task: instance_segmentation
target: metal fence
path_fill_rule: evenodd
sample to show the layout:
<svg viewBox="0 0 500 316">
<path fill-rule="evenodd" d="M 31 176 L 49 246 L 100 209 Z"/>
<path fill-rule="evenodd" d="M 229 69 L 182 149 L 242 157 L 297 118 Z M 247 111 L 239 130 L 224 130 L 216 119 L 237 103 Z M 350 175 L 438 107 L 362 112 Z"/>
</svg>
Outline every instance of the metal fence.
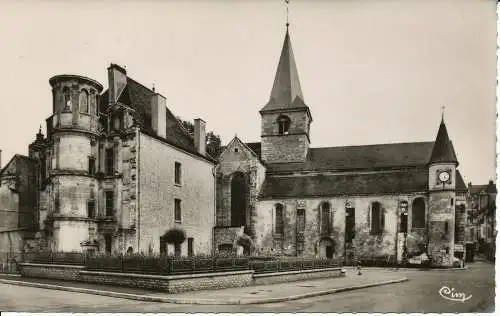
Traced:
<svg viewBox="0 0 500 316">
<path fill-rule="evenodd" d="M 42 253 L 25 253 L 24 262 L 38 263 L 72 265 L 84 266 L 86 270 L 131 273 L 145 273 L 167 275 L 202 273 L 231 271 L 254 270 L 256 274 L 263 273 L 305 270 L 338 267 L 342 266 L 342 260 L 290 257 L 250 257 L 246 256 L 234 257 L 211 257 L 205 256 L 181 257 L 138 255 L 134 254 L 128 255 L 92 255 L 81 253 Z"/>
</svg>

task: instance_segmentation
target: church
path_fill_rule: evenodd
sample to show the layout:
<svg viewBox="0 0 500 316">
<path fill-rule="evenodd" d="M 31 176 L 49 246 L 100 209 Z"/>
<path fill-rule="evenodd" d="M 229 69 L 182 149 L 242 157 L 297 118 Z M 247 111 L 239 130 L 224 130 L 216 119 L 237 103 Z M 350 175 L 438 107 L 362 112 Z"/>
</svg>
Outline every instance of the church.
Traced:
<svg viewBox="0 0 500 316">
<path fill-rule="evenodd" d="M 437 130 L 437 137 L 431 141 L 317 148 L 311 147 L 310 127 L 313 122 L 312 111 L 303 96 L 287 23 L 286 33 L 269 100 L 259 111 L 261 118 L 261 141 L 249 143 L 235 137 L 226 145 L 218 158 L 216 192 L 216 224 L 214 230 L 215 250 L 219 253 L 231 251 L 235 239 L 245 233 L 253 242 L 244 248 L 244 252 L 252 255 L 309 256 L 343 259 L 347 262 L 357 257 L 369 257 L 374 258 L 391 257 L 400 262 L 408 258 L 426 255 L 434 266 L 448 266 L 462 256 L 458 250 L 464 242 L 465 208 L 466 186 L 457 168 L 459 164 L 443 118 Z"/>
</svg>

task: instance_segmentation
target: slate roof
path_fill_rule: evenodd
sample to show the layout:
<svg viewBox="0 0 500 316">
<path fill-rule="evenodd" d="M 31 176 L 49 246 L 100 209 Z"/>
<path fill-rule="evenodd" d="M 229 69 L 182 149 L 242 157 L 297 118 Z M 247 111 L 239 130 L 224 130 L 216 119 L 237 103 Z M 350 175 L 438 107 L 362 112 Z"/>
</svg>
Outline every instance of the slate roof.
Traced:
<svg viewBox="0 0 500 316">
<path fill-rule="evenodd" d="M 458 162 L 452 143 L 449 138 L 448 135 L 444 120 L 441 120 L 440 126 L 438 132 L 431 155 L 430 162 L 435 163 L 447 162 L 458 163 Z"/>
<path fill-rule="evenodd" d="M 244 143 L 259 157 L 260 160 L 261 154 L 261 142 L 252 142 L 248 143 Z"/>
<path fill-rule="evenodd" d="M 428 192 L 428 170 L 425 168 L 413 168 L 415 169 L 400 170 L 387 172 L 365 173 L 349 173 L 329 175 L 321 174 L 317 175 L 293 176 L 277 176 L 267 175 L 260 192 L 259 198 L 268 199 L 299 197 L 318 197 L 351 195 L 394 194 L 405 193 L 424 192 Z M 462 178 L 459 172 L 457 172 L 457 191 L 463 192 L 466 188 Z"/>
<path fill-rule="evenodd" d="M 299 77 L 291 44 L 290 36 L 287 28 L 283 45 L 276 73 L 269 101 L 260 111 L 263 112 L 284 109 L 297 109 L 301 108 L 308 109 L 307 105 L 304 102 Z"/>
<path fill-rule="evenodd" d="M 274 173 L 304 171 L 317 171 L 336 170 L 340 171 L 355 170 L 367 170 L 408 167 L 426 165 L 429 161 L 431 151 L 434 143 L 432 142 L 415 142 L 411 143 L 398 143 L 369 145 L 310 148 L 305 162 L 267 164 L 269 172 Z"/>
<path fill-rule="evenodd" d="M 491 183 L 482 185 L 470 185 L 469 188 L 471 194 L 478 194 L 482 192 L 487 193 L 497 193 L 496 185 L 492 182 Z"/>
<path fill-rule="evenodd" d="M 213 158 L 209 157 L 208 154 L 204 156 L 198 153 L 194 146 L 194 138 L 183 128 L 178 120 L 168 107 L 166 109 L 166 134 L 165 138 L 159 137 L 152 128 L 151 123 L 151 98 L 156 93 L 129 77 L 127 77 L 127 84 L 118 98 L 118 102 L 122 103 L 134 109 L 133 116 L 139 124 L 142 131 L 150 136 L 163 141 L 178 148 L 186 151 L 214 162 Z M 99 107 L 101 112 L 105 112 L 108 106 L 108 89 L 101 95 Z"/>
</svg>

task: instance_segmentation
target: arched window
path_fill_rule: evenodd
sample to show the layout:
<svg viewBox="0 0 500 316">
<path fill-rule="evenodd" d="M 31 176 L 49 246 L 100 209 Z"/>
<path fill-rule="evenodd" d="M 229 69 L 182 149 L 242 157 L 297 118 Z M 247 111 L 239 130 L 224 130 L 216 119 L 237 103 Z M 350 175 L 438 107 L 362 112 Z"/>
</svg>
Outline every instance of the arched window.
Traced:
<svg viewBox="0 0 500 316">
<path fill-rule="evenodd" d="M 247 188 L 245 180 L 244 174 L 240 172 L 233 173 L 233 176 L 231 182 L 231 226 L 237 227 L 246 226 L 246 196 Z"/>
<path fill-rule="evenodd" d="M 284 208 L 282 204 L 276 204 L 275 209 L 275 234 L 281 236 L 282 236 L 284 232 L 283 221 Z"/>
<path fill-rule="evenodd" d="M 80 93 L 79 98 L 79 102 L 80 112 L 85 113 L 89 113 L 89 96 L 87 91 L 85 90 L 81 90 Z"/>
<path fill-rule="evenodd" d="M 63 90 L 63 96 L 64 108 L 68 108 L 71 109 L 71 96 L 70 89 L 68 87 L 64 87 Z"/>
<path fill-rule="evenodd" d="M 425 228 L 425 202 L 423 198 L 417 198 L 413 201 L 412 206 L 412 228 Z"/>
<path fill-rule="evenodd" d="M 331 233 L 331 219 L 330 204 L 327 202 L 323 202 L 320 207 L 321 221 L 321 233 L 324 235 L 330 235 Z"/>
<path fill-rule="evenodd" d="M 96 96 L 94 92 L 92 92 L 89 96 L 89 113 L 93 115 L 97 114 L 96 113 Z"/>
<path fill-rule="evenodd" d="M 383 233 L 384 229 L 385 222 L 384 213 L 382 209 L 381 204 L 378 202 L 373 202 L 371 205 L 371 233 L 374 234 L 379 234 Z"/>
<path fill-rule="evenodd" d="M 290 118 L 284 115 L 280 115 L 277 120 L 278 126 L 278 131 L 279 135 L 284 135 L 288 134 L 290 126 Z"/>
</svg>

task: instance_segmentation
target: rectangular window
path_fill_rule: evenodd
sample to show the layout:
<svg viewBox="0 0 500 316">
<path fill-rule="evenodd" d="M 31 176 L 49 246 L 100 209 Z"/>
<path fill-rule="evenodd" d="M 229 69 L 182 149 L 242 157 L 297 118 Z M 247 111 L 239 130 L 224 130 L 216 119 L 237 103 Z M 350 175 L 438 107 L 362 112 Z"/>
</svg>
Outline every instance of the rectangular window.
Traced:
<svg viewBox="0 0 500 316">
<path fill-rule="evenodd" d="M 181 244 L 175 244 L 174 247 L 174 253 L 175 257 L 180 257 L 181 255 Z"/>
<path fill-rule="evenodd" d="M 181 168 L 181 163 L 177 162 L 175 162 L 175 184 L 181 184 L 182 177 Z"/>
<path fill-rule="evenodd" d="M 107 148 L 105 152 L 105 171 L 107 175 L 113 174 L 114 170 L 114 152 L 113 148 Z"/>
<path fill-rule="evenodd" d="M 106 216 L 113 216 L 114 214 L 114 206 L 113 202 L 114 202 L 113 192 L 111 191 L 105 191 L 105 208 Z"/>
<path fill-rule="evenodd" d="M 279 236 L 283 235 L 283 209 L 281 205 L 278 205 L 276 208 L 275 228 L 275 234 Z"/>
<path fill-rule="evenodd" d="M 297 231 L 303 233 L 305 229 L 305 210 L 303 209 L 298 209 L 297 212 Z"/>
<path fill-rule="evenodd" d="M 181 209 L 181 200 L 179 199 L 175 199 L 174 202 L 174 220 L 177 222 L 181 222 L 182 218 Z"/>
<path fill-rule="evenodd" d="M 188 238 L 188 256 L 190 256 L 190 257 L 194 255 L 193 245 L 194 241 L 194 238 Z"/>
<path fill-rule="evenodd" d="M 444 224 L 444 230 L 445 234 L 448 234 L 449 230 L 449 225 L 447 221 L 445 221 Z"/>
<path fill-rule="evenodd" d="M 90 175 L 94 175 L 95 171 L 95 158 L 93 157 L 89 157 L 88 160 L 88 171 Z"/>
<path fill-rule="evenodd" d="M 379 202 L 373 202 L 371 206 L 371 233 L 374 234 L 379 234 L 383 233 L 384 229 L 384 213 Z"/>
<path fill-rule="evenodd" d="M 95 216 L 95 202 L 94 200 L 91 200 L 87 201 L 87 208 L 88 218 L 94 218 Z"/>
<path fill-rule="evenodd" d="M 105 235 L 105 250 L 106 254 L 111 254 L 112 250 L 112 236 L 110 235 Z"/>
</svg>

